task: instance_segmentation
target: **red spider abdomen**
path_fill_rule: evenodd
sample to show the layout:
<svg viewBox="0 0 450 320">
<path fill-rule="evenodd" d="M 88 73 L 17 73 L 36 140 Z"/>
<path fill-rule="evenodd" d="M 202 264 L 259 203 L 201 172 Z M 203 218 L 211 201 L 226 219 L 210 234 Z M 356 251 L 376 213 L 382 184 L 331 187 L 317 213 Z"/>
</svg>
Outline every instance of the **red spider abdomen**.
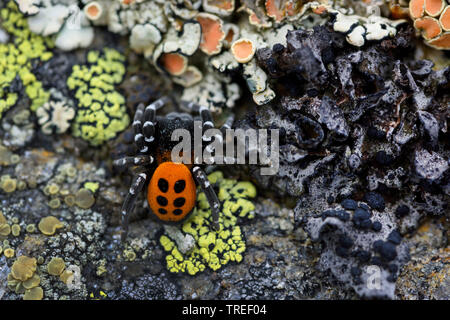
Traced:
<svg viewBox="0 0 450 320">
<path fill-rule="evenodd" d="M 163 162 L 155 170 L 148 186 L 147 200 L 152 211 L 160 219 L 164 221 L 171 221 L 175 222 L 183 220 L 194 208 L 196 199 L 196 188 L 194 180 L 190 171 L 183 163 Z"/>
</svg>

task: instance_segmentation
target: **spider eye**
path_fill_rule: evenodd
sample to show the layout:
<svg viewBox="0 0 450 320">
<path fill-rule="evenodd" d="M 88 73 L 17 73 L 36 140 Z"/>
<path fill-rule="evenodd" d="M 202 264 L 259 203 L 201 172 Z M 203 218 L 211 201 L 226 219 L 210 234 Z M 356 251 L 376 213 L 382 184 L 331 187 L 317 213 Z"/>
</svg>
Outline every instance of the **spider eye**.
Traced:
<svg viewBox="0 0 450 320">
<path fill-rule="evenodd" d="M 185 180 L 178 180 L 174 185 L 174 191 L 177 193 L 181 193 L 185 188 L 186 184 Z"/>
<path fill-rule="evenodd" d="M 161 191 L 165 193 L 168 191 L 169 185 L 167 180 L 162 178 L 161 177 L 158 181 L 158 186 Z"/>
</svg>

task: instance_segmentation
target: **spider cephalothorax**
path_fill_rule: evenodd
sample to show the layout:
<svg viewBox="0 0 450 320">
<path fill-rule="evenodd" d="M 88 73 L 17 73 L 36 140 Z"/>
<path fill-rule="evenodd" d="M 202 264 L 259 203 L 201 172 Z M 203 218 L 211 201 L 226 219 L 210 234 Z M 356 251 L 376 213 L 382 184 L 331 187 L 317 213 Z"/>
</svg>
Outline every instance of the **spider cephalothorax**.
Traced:
<svg viewBox="0 0 450 320">
<path fill-rule="evenodd" d="M 122 223 L 123 229 L 122 240 L 126 239 L 128 228 L 128 218 L 133 209 L 138 194 L 147 186 L 147 198 L 150 209 L 163 223 L 176 223 L 184 220 L 194 210 L 196 199 L 196 183 L 203 189 L 211 208 L 215 227 L 218 228 L 218 219 L 220 203 L 215 192 L 200 165 L 179 163 L 172 162 L 171 152 L 176 143 L 171 138 L 173 131 L 177 129 L 185 129 L 190 132 L 194 132 L 194 119 L 190 114 L 174 112 L 168 114 L 164 117 L 156 116 L 156 110 L 160 108 L 169 100 L 166 96 L 157 100 L 146 107 L 139 105 L 134 116 L 133 126 L 135 133 L 135 143 L 139 152 L 136 156 L 126 157 L 114 161 L 115 166 L 122 167 L 137 166 L 137 173 L 127 195 L 122 208 Z M 210 111 L 206 108 L 189 103 L 189 108 L 199 112 L 202 125 L 202 132 L 213 127 L 213 121 Z M 232 121 L 232 116 L 222 128 L 230 128 Z"/>
</svg>

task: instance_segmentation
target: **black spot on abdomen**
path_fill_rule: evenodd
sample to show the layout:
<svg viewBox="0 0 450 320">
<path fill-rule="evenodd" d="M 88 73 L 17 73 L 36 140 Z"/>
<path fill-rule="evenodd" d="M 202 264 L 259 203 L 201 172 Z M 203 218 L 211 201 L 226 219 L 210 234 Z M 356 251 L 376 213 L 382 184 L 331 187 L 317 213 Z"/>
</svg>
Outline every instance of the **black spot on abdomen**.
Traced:
<svg viewBox="0 0 450 320">
<path fill-rule="evenodd" d="M 185 203 L 185 198 L 181 197 L 177 198 L 176 198 L 173 203 L 175 207 L 182 207 Z"/>
<path fill-rule="evenodd" d="M 178 180 L 177 182 L 176 180 L 174 187 L 174 191 L 177 193 L 181 193 L 185 188 L 186 184 L 185 180 Z"/>
<path fill-rule="evenodd" d="M 176 215 L 180 215 L 184 212 L 180 209 L 175 209 L 174 211 L 173 209 L 173 214 Z"/>
<path fill-rule="evenodd" d="M 167 198 L 166 198 L 162 196 L 157 196 L 156 201 L 157 199 L 158 204 L 162 206 L 166 206 L 168 203 L 168 202 Z"/>
<path fill-rule="evenodd" d="M 165 209 L 161 208 L 159 208 L 158 211 L 160 214 L 167 214 L 167 211 Z"/>
<path fill-rule="evenodd" d="M 162 178 L 161 177 L 158 181 L 158 186 L 161 191 L 165 193 L 168 191 L 169 185 L 167 180 Z"/>
</svg>

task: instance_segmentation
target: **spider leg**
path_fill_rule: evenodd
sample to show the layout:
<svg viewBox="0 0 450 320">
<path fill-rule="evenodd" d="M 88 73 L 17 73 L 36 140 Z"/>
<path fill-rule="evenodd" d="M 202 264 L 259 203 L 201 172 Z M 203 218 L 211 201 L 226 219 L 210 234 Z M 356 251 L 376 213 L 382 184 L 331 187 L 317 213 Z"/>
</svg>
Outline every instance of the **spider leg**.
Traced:
<svg viewBox="0 0 450 320">
<path fill-rule="evenodd" d="M 203 106 L 201 106 L 193 102 L 190 102 L 182 101 L 182 103 L 185 107 L 194 112 L 198 112 L 200 115 L 202 123 L 202 131 L 203 133 L 207 130 L 213 128 L 214 128 L 214 123 L 212 115 L 210 111 L 207 107 Z M 210 141 L 211 139 L 210 137 L 206 137 L 203 135 L 203 138 L 202 136 L 203 141 Z"/>
<path fill-rule="evenodd" d="M 147 174 L 143 173 L 140 173 L 136 175 L 123 204 L 121 213 L 122 227 L 122 232 L 121 239 L 123 243 L 125 241 L 128 233 L 128 226 L 129 214 L 133 211 L 136 200 L 139 194 L 142 190 L 148 178 Z"/>
<path fill-rule="evenodd" d="M 135 114 L 132 127 L 133 126 L 135 134 L 135 143 L 139 151 L 139 152 L 144 153 L 148 151 L 148 147 L 145 145 L 144 140 L 144 136 L 142 133 L 142 123 L 144 112 L 144 106 L 141 102 L 141 104 L 139 104 L 135 113 Z"/>
<path fill-rule="evenodd" d="M 147 143 L 151 143 L 154 139 L 154 130 L 155 114 L 156 110 L 160 109 L 169 99 L 168 97 L 162 97 L 152 103 L 144 109 L 145 106 L 143 104 L 139 104 L 136 111 L 133 122 L 133 126 L 135 134 L 135 142 L 139 152 L 144 153 L 148 152 L 148 147 Z"/>
<path fill-rule="evenodd" d="M 169 97 L 164 96 L 150 104 L 145 108 L 144 115 L 143 119 L 144 119 L 143 129 L 144 141 L 147 143 L 152 143 L 154 140 L 155 129 L 156 119 L 156 110 L 161 108 L 169 101 Z"/>
<path fill-rule="evenodd" d="M 152 156 L 146 155 L 137 155 L 139 156 L 131 157 L 124 157 L 113 161 L 113 165 L 116 167 L 121 168 L 125 168 L 131 166 L 144 166 L 152 164 L 154 162 L 154 158 Z"/>
<path fill-rule="evenodd" d="M 233 124 L 235 119 L 235 115 L 233 114 L 231 114 L 226 120 L 224 124 L 222 125 L 220 129 L 224 137 L 225 137 L 226 131 L 227 129 L 231 129 L 231 128 Z"/>
<path fill-rule="evenodd" d="M 204 171 L 199 167 L 195 166 L 192 171 L 194 178 L 200 186 L 205 194 L 211 209 L 212 213 L 213 223 L 213 227 L 215 230 L 219 230 L 219 222 L 218 224 L 219 217 L 220 203 L 218 198 Z"/>
<path fill-rule="evenodd" d="M 212 115 L 210 111 L 207 107 L 201 106 L 200 105 L 199 112 L 200 116 L 201 116 L 203 128 L 203 131 L 205 131 L 209 129 L 214 128 L 214 124 Z"/>
</svg>

